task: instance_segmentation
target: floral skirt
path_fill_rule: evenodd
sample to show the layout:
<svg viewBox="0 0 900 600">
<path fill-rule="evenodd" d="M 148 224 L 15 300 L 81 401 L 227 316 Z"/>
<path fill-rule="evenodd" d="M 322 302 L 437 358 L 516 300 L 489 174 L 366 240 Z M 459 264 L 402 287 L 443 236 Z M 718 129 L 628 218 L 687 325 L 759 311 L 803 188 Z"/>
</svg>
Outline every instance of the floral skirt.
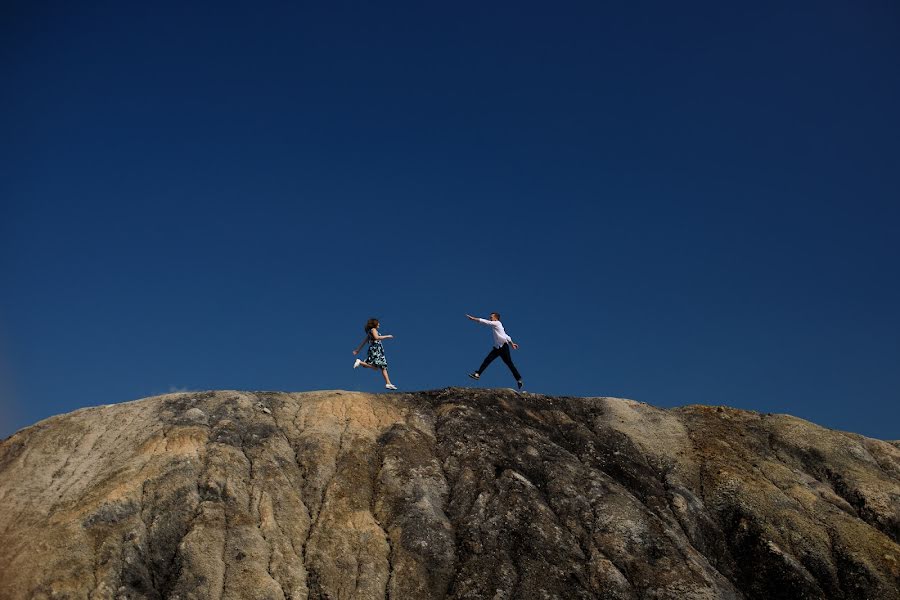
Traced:
<svg viewBox="0 0 900 600">
<path fill-rule="evenodd" d="M 384 369 L 388 366 L 381 341 L 376 340 L 369 343 L 366 361 L 367 364 L 375 366 Z"/>
</svg>

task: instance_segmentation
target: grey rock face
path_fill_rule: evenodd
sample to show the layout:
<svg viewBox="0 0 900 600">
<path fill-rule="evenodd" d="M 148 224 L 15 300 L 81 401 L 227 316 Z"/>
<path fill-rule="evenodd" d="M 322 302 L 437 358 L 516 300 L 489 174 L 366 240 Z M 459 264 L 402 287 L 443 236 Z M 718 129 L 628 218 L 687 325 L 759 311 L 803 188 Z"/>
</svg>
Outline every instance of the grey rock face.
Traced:
<svg viewBox="0 0 900 600">
<path fill-rule="evenodd" d="M 335 391 L 296 394 L 231 392 L 181 393 L 83 410 L 45 420 L 0 442 L 0 598 L 173 598 L 344 599 L 493 598 L 714 599 L 743 598 L 900 599 L 900 448 L 895 444 L 825 429 L 793 417 L 702 406 L 663 410 L 632 401 L 608 398 L 556 398 L 498 390 L 451 389 L 408 394 L 376 395 Z"/>
</svg>

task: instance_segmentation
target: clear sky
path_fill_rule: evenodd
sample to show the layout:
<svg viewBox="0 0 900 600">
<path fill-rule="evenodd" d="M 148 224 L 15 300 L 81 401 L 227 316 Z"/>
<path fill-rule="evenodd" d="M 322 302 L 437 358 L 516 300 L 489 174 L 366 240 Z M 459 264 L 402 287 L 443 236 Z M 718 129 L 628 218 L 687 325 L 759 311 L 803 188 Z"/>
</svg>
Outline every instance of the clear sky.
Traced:
<svg viewBox="0 0 900 600">
<path fill-rule="evenodd" d="M 888 439 L 900 438 L 900 6 L 894 0 L 809 2 L 349 3 L 3 2 L 0 21 L 0 437 L 52 414 L 178 390 L 384 390 L 378 373 L 350 369 L 367 317 L 380 317 L 393 380 L 404 391 L 474 384 L 466 376 L 491 348 L 490 332 L 463 317 L 497 311 L 520 348 L 513 355 L 531 392 L 628 397 L 664 407 L 700 403 L 798 415 L 824 425 Z M 515 383 L 498 360 L 479 385 L 508 387 Z"/>
</svg>

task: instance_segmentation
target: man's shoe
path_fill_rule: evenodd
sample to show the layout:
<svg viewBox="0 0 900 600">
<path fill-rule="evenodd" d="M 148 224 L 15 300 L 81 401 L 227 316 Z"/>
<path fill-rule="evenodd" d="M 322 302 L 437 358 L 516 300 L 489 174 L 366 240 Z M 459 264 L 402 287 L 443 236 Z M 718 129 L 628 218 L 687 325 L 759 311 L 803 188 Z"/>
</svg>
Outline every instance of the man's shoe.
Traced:
<svg viewBox="0 0 900 600">
<path fill-rule="evenodd" d="M 479 380 L 480 379 L 480 375 L 476 372 L 472 373 L 470 373 L 467 375 L 471 378 L 475 380 Z"/>
<path fill-rule="evenodd" d="M 522 390 L 522 389 L 524 385 L 522 380 L 518 380 L 517 382 L 518 390 Z"/>
</svg>

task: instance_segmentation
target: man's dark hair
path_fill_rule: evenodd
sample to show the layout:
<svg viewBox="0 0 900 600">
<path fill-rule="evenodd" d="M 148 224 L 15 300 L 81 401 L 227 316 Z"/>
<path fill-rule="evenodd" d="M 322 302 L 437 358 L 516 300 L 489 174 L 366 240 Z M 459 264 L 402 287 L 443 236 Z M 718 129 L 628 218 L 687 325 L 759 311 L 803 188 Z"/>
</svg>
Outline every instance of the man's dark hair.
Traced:
<svg viewBox="0 0 900 600">
<path fill-rule="evenodd" d="M 493 312 L 490 314 L 496 316 L 497 320 L 500 320 L 501 318 L 500 313 L 496 312 Z"/>
</svg>

